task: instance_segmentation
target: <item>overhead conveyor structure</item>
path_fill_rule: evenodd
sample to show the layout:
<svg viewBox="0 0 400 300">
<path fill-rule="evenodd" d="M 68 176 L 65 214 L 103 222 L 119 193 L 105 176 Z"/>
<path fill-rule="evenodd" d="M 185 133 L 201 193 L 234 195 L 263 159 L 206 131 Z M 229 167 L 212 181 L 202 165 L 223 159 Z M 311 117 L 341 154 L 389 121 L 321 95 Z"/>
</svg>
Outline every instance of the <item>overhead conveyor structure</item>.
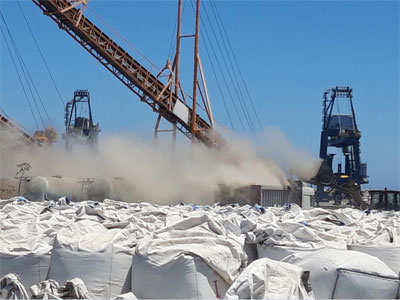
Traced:
<svg viewBox="0 0 400 300">
<path fill-rule="evenodd" d="M 83 15 L 83 10 L 86 5 L 86 0 L 75 1 L 61 0 L 32 0 L 45 14 L 58 24 L 59 28 L 65 31 L 133 92 L 144 102 L 148 104 L 152 109 L 172 124 L 187 137 L 202 143 L 210 147 L 219 147 L 223 145 L 223 139 L 213 130 L 211 125 L 199 115 L 195 113 L 195 129 L 191 128 L 193 115 L 192 114 L 192 109 L 174 93 L 168 84 L 164 84 L 148 70 L 137 61 L 127 52 Z M 83 3 L 83 8 L 79 9 L 76 7 Z"/>
</svg>

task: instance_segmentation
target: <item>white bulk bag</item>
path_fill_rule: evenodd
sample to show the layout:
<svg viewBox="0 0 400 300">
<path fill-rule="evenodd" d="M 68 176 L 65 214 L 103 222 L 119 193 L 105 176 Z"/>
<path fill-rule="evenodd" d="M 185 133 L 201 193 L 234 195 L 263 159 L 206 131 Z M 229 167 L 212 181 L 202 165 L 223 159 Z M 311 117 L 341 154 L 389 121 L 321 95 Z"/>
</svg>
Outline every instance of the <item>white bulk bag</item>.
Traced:
<svg viewBox="0 0 400 300">
<path fill-rule="evenodd" d="M 324 249 L 313 253 L 297 253 L 285 258 L 283 261 L 293 264 L 311 272 L 310 279 L 311 285 L 316 299 L 359 299 L 366 298 L 395 299 L 399 288 L 399 277 L 385 264 L 375 257 L 359 252 L 346 250 Z"/>
<path fill-rule="evenodd" d="M 243 244 L 238 240 L 229 236 L 224 236 L 202 230 L 181 230 L 161 233 L 156 237 L 144 239 L 137 245 L 132 265 L 132 289 L 137 298 L 158 298 L 215 299 L 223 296 L 230 285 L 238 276 L 247 259 L 243 249 Z"/>
<path fill-rule="evenodd" d="M 322 249 L 324 249 L 323 247 L 315 248 L 307 248 L 293 247 L 283 246 L 273 245 L 257 244 L 257 249 L 258 257 L 261 258 L 267 258 L 279 261 L 290 255 L 298 253 L 313 253 Z"/>
<path fill-rule="evenodd" d="M 135 236 L 131 229 L 108 229 L 101 224 L 90 220 L 82 220 L 65 228 L 58 233 L 55 241 L 52 253 L 48 279 L 53 279 L 59 282 L 65 282 L 72 278 L 79 277 L 84 281 L 90 293 L 96 298 L 102 298 L 104 299 L 113 297 L 130 290 L 130 281 L 129 276 L 135 243 Z"/>
<path fill-rule="evenodd" d="M 23 253 L 16 251 L 15 254 L 9 253 L 0 253 L 0 276 L 3 276 L 9 273 L 15 273 L 19 275 L 21 283 L 25 286 L 29 287 L 41 281 L 45 280 L 50 264 L 50 255 L 51 247 L 41 247 L 43 248 L 36 249 L 32 251 Z"/>
<path fill-rule="evenodd" d="M 122 294 L 117 296 L 111 299 L 114 300 L 137 300 L 137 297 L 131 292 L 127 292 L 129 293 Z"/>
<path fill-rule="evenodd" d="M 134 255 L 132 266 L 132 289 L 134 294 L 140 299 L 214 299 L 221 298 L 225 293 L 229 286 L 225 281 L 198 256 L 183 254 L 164 264 L 158 265 L 144 256 L 138 255 Z"/>
<path fill-rule="evenodd" d="M 3 220 L 1 223 L 0 256 L 0 277 L 4 276 L 9 273 L 15 273 L 19 275 L 21 283 L 25 286 L 28 287 L 45 279 L 50 265 L 50 254 L 52 246 L 41 241 L 36 222 L 31 222 L 24 224 L 13 224 L 13 220 Z"/>
<path fill-rule="evenodd" d="M 227 291 L 225 298 L 228 299 L 314 299 L 308 280 L 310 272 L 306 272 L 300 267 L 286 263 L 273 260 L 264 257 L 253 262 L 244 270 Z"/>
<path fill-rule="evenodd" d="M 0 278 L 0 299 L 29 299 L 28 295 L 24 286 L 23 285 L 20 281 L 20 279 L 18 275 L 13 273 L 10 273 Z"/>
<path fill-rule="evenodd" d="M 342 237 L 333 235 L 317 228 L 310 227 L 306 222 L 301 223 L 297 222 L 287 222 L 271 224 L 263 228 L 257 229 L 254 234 L 247 234 L 247 240 L 257 244 L 258 257 L 263 258 L 265 257 L 276 260 L 280 260 L 286 257 L 286 256 L 300 252 L 314 252 L 326 248 L 347 249 L 346 242 Z"/>
<path fill-rule="evenodd" d="M 347 249 L 357 251 L 364 253 L 374 256 L 378 258 L 391 268 L 396 274 L 400 274 L 400 246 L 388 246 L 370 245 L 372 246 L 366 245 L 349 245 Z"/>
<path fill-rule="evenodd" d="M 22 197 L 18 197 L 13 201 L 9 202 L 0 209 L 0 226 L 1 230 L 0 247 L 0 277 L 10 272 L 17 273 L 21 279 L 22 284 L 28 288 L 33 285 L 46 279 L 50 263 L 50 255 L 56 233 L 66 226 L 72 223 L 72 217 L 71 213 L 75 213 L 73 207 L 68 206 L 61 211 L 59 205 L 49 202 L 45 202 L 37 203 L 28 201 Z"/>
<path fill-rule="evenodd" d="M 244 243 L 244 250 L 248 258 L 247 262 L 247 266 L 248 265 L 259 258 L 258 255 L 257 245 L 255 244 L 248 243 Z"/>
<path fill-rule="evenodd" d="M 83 299 L 92 299 L 90 294 L 87 289 L 85 283 L 79 278 L 73 278 L 75 279 L 68 280 L 64 286 L 60 286 L 58 282 L 54 280 L 49 280 L 43 281 L 35 285 L 30 288 L 32 296 L 36 299 Z"/>
</svg>

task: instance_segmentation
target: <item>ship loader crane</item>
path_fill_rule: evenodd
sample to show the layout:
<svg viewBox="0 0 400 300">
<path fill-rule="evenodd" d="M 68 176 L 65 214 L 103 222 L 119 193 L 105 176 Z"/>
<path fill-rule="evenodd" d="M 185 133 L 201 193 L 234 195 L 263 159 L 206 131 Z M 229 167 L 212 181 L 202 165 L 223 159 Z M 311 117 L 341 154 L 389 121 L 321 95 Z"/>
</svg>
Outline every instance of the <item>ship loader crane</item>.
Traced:
<svg viewBox="0 0 400 300">
<path fill-rule="evenodd" d="M 62 136 L 66 143 L 67 150 L 71 151 L 74 143 L 83 144 L 87 144 L 94 149 L 98 143 L 98 135 L 100 131 L 99 124 L 95 124 L 93 120 L 90 101 L 90 94 L 88 90 L 75 90 L 73 99 L 66 104 L 65 111 L 65 120 L 66 132 Z M 86 115 L 82 113 L 82 108 L 85 108 Z M 80 112 L 78 115 L 78 109 L 81 108 Z"/>
<path fill-rule="evenodd" d="M 83 11 L 86 6 L 87 0 L 32 0 L 43 12 L 47 16 L 57 23 L 60 29 L 65 31 L 95 58 L 144 102 L 148 104 L 152 109 L 173 125 L 186 136 L 191 139 L 202 143 L 210 147 L 221 147 L 224 143 L 223 138 L 214 131 L 212 127 L 207 121 L 197 114 L 192 114 L 193 109 L 188 106 L 185 101 L 181 100 L 177 94 L 173 92 L 168 83 L 164 84 L 155 76 L 138 62 L 126 51 L 97 27 L 96 25 L 83 15 Z M 76 8 L 82 4 L 82 9 Z"/>
<path fill-rule="evenodd" d="M 317 175 L 310 182 L 317 185 L 317 202 L 325 202 L 329 200 L 329 190 L 332 190 L 336 200 L 341 201 L 342 194 L 350 196 L 361 209 L 365 209 L 366 205 L 362 200 L 361 193 L 361 185 L 368 182 L 366 171 L 367 167 L 366 163 L 361 163 L 360 150 L 360 144 L 361 132 L 358 128 L 356 121 L 352 99 L 353 99 L 352 88 L 337 86 L 325 91 L 323 97 L 323 121 L 321 134 L 320 153 L 320 157 L 323 162 Z M 342 168 L 342 162 L 338 163 L 336 172 L 334 171 L 333 162 L 335 155 L 339 156 L 339 159 L 344 158 L 345 162 L 344 168 Z M 350 112 L 346 114 L 340 111 L 339 103 L 346 104 L 349 108 Z M 332 148 L 342 150 L 342 155 L 327 152 Z M 337 113 L 333 113 L 336 106 Z"/>
<path fill-rule="evenodd" d="M 315 176 L 306 182 L 322 187 L 325 187 L 335 191 L 341 193 L 345 194 L 353 200 L 355 205 L 359 207 L 359 209 L 364 210 L 368 207 L 362 199 L 360 191 L 360 186 L 353 180 L 348 180 L 345 182 L 338 182 L 330 166 L 326 162 L 322 162 L 322 163 L 316 176 Z"/>
</svg>

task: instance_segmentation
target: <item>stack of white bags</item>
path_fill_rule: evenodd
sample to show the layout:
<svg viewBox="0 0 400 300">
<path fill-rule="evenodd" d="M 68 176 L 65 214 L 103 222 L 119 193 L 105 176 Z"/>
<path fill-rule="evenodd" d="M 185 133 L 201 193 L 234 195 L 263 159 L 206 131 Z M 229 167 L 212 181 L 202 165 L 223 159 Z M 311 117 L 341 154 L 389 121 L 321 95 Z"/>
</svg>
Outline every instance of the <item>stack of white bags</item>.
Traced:
<svg viewBox="0 0 400 300">
<path fill-rule="evenodd" d="M 304 211 L 297 206 L 264 209 L 248 206 L 206 206 L 188 205 L 162 206 L 146 203 L 128 203 L 106 200 L 101 203 L 89 201 L 71 203 L 66 197 L 56 201 L 30 202 L 22 197 L 0 200 L 0 299 L 62 299 L 66 298 L 89 299 L 169 299 L 341 299 L 370 298 L 393 299 L 399 298 L 400 248 L 400 212 L 359 211 L 352 209 L 326 210 L 319 208 Z"/>
</svg>

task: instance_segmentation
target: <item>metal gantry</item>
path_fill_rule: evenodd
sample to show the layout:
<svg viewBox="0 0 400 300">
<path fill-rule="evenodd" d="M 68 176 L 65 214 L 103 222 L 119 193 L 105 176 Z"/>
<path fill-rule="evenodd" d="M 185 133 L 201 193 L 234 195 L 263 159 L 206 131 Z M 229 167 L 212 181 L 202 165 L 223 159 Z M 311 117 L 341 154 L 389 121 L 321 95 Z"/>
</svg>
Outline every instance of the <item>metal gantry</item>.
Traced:
<svg viewBox="0 0 400 300">
<path fill-rule="evenodd" d="M 45 14 L 58 24 L 59 28 L 65 31 L 133 92 L 144 102 L 148 104 L 152 109 L 172 124 L 187 137 L 198 141 L 210 147 L 221 147 L 224 143 L 222 137 L 215 133 L 210 124 L 195 112 L 195 106 L 191 108 L 183 101 L 178 97 L 177 93 L 172 90 L 171 85 L 166 85 L 138 62 L 133 57 L 82 14 L 83 9 L 86 5 L 86 1 L 50 0 L 32 0 Z M 80 5 L 82 5 L 81 9 L 76 8 Z"/>
<path fill-rule="evenodd" d="M 360 184 L 368 183 L 366 171 L 366 163 L 361 163 L 360 152 L 360 143 L 361 133 L 358 129 L 352 100 L 353 98 L 351 87 L 337 87 L 326 90 L 323 97 L 323 124 L 321 133 L 320 156 L 326 166 L 333 172 L 332 174 L 335 185 L 340 186 L 354 186 L 360 188 Z M 344 157 L 345 164 L 343 169 L 340 161 L 335 172 L 333 169 L 333 159 L 336 154 L 328 153 L 328 148 L 336 148 L 341 150 Z M 317 187 L 317 197 L 318 201 L 323 201 L 329 199 L 322 184 Z M 341 113 L 339 107 L 338 99 L 344 99 L 350 107 L 350 112 L 347 114 Z M 337 113 L 333 113 L 335 106 L 337 109 Z"/>
<path fill-rule="evenodd" d="M 66 132 L 62 136 L 66 143 L 66 148 L 71 151 L 73 144 L 88 144 L 89 146 L 96 147 L 98 142 L 98 135 L 100 131 L 99 124 L 95 124 L 93 121 L 90 99 L 90 94 L 88 90 L 75 90 L 73 99 L 66 104 L 65 111 L 65 120 Z"/>
</svg>

